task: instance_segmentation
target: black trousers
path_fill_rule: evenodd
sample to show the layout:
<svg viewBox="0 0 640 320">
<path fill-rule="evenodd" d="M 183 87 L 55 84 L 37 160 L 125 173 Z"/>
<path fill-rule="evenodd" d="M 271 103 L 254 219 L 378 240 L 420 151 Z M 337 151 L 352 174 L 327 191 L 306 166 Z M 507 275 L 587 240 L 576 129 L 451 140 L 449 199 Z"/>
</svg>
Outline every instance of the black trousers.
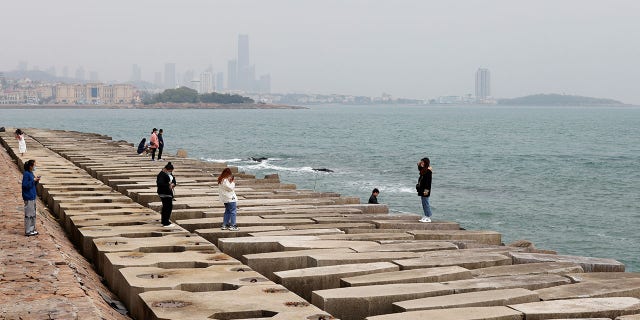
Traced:
<svg viewBox="0 0 640 320">
<path fill-rule="evenodd" d="M 161 146 L 158 149 L 158 160 L 160 160 L 162 156 L 163 149 L 163 145 L 159 145 Z"/>
<path fill-rule="evenodd" d="M 153 159 L 151 160 L 155 159 L 156 149 L 157 148 L 153 148 L 151 149 L 152 153 L 151 159 Z"/>
<path fill-rule="evenodd" d="M 167 225 L 171 224 L 170 218 L 172 210 L 173 204 L 173 199 L 170 197 L 161 197 L 162 204 L 161 215 L 161 221 L 162 225 Z"/>
</svg>

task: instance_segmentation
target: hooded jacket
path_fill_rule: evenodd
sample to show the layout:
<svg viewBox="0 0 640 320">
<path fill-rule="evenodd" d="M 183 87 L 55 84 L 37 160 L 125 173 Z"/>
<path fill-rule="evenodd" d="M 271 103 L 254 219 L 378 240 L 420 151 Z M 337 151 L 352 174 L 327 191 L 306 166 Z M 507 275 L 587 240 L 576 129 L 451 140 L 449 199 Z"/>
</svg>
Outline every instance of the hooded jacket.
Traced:
<svg viewBox="0 0 640 320">
<path fill-rule="evenodd" d="M 227 179 L 223 179 L 221 183 L 219 185 L 219 198 L 221 202 L 226 203 L 233 202 L 237 202 L 237 197 L 234 190 L 235 188 L 235 183 L 231 182 Z"/>
</svg>

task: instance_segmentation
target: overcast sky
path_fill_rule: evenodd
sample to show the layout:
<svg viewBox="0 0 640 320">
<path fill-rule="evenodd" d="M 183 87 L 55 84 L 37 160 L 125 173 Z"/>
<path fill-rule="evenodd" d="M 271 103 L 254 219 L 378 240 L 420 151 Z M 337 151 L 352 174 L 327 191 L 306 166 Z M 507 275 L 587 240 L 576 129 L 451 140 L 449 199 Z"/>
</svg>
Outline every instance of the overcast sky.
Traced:
<svg viewBox="0 0 640 320">
<path fill-rule="evenodd" d="M 475 72 L 480 66 L 491 70 L 492 94 L 497 97 L 512 97 L 536 93 L 562 93 L 619 99 L 628 103 L 640 104 L 640 1 L 547 0 L 527 1 L 499 0 L 465 1 L 397 0 L 235 0 L 231 1 L 197 0 L 111 0 L 107 1 L 61 0 L 7 1 L 0 4 L 0 70 L 16 70 L 19 61 L 28 61 L 30 69 L 37 66 L 42 70 L 54 65 L 60 76 L 63 66 L 68 66 L 71 76 L 80 64 L 86 71 L 98 71 L 101 80 L 130 80 L 132 63 L 140 64 L 143 79 L 153 82 L 154 72 L 163 70 L 164 62 L 175 62 L 179 74 L 190 68 L 198 73 L 210 65 L 217 71 L 226 72 L 226 62 L 236 56 L 238 34 L 249 34 L 250 60 L 256 67 L 256 75 L 271 73 L 273 92 L 299 92 L 338 93 L 377 96 L 384 92 L 400 97 L 421 98 L 474 93 Z"/>
</svg>

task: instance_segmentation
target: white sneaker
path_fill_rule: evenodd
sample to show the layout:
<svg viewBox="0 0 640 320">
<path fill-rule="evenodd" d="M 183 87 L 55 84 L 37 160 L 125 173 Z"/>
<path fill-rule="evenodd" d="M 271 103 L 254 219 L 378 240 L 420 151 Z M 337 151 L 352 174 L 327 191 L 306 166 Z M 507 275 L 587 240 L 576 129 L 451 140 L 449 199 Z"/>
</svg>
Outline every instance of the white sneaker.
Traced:
<svg viewBox="0 0 640 320">
<path fill-rule="evenodd" d="M 175 224 L 172 223 L 168 225 L 164 225 L 162 226 L 166 228 L 175 227 Z"/>
<path fill-rule="evenodd" d="M 236 226 L 232 226 L 227 229 L 230 231 L 237 231 L 240 229 Z"/>
<path fill-rule="evenodd" d="M 425 217 L 423 221 L 421 222 L 426 222 L 427 223 L 431 222 L 431 219 L 429 217 Z"/>
<path fill-rule="evenodd" d="M 221 226 L 221 230 L 226 230 L 229 228 L 227 226 L 223 225 Z"/>
</svg>

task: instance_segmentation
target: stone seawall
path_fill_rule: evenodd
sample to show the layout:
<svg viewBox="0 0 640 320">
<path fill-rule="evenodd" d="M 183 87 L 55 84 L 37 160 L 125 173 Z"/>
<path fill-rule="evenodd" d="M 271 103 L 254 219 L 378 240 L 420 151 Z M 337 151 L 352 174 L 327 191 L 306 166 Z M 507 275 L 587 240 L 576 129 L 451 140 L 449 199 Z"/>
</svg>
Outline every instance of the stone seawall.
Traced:
<svg viewBox="0 0 640 320">
<path fill-rule="evenodd" d="M 135 155 L 134 145 L 99 134 L 35 129 L 26 129 L 29 152 L 23 158 L 16 153 L 12 130 L 0 134 L 2 143 L 19 165 L 31 158 L 36 159 L 41 180 L 39 194 L 63 227 L 82 255 L 87 258 L 135 319 L 377 319 L 548 319 L 575 318 L 640 319 L 640 274 L 624 272 L 624 265 L 614 260 L 560 255 L 528 245 L 503 246 L 500 233 L 487 230 L 462 230 L 456 222 L 418 223 L 416 215 L 389 215 L 386 205 L 359 204 L 359 199 L 331 193 L 297 189 L 294 185 L 282 183 L 275 174 L 261 179 L 232 168 L 236 176 L 238 200 L 238 231 L 220 230 L 224 207 L 217 199 L 216 178 L 225 165 L 167 156 L 174 165 L 178 183 L 172 218 L 177 225 L 167 229 L 159 224 L 161 203 L 155 192 L 155 177 L 166 162 L 151 162 L 148 157 Z"/>
</svg>

